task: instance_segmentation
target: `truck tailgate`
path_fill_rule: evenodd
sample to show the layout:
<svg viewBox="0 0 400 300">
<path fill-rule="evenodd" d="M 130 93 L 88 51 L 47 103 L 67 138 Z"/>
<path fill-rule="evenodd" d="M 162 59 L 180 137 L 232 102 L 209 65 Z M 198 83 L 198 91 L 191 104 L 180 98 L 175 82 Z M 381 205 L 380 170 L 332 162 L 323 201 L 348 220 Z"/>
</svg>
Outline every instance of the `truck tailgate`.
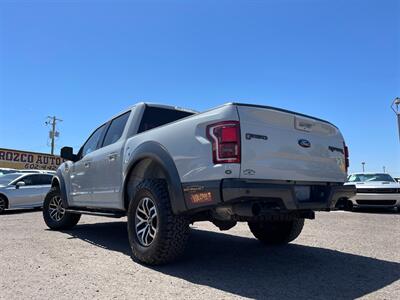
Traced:
<svg viewBox="0 0 400 300">
<path fill-rule="evenodd" d="M 246 105 L 237 105 L 238 112 L 240 120 L 242 149 L 241 158 L 241 178 L 277 180 L 311 181 L 322 182 L 344 182 L 346 178 L 346 170 L 343 138 L 339 130 L 328 122 L 288 111 L 265 107 Z"/>
</svg>

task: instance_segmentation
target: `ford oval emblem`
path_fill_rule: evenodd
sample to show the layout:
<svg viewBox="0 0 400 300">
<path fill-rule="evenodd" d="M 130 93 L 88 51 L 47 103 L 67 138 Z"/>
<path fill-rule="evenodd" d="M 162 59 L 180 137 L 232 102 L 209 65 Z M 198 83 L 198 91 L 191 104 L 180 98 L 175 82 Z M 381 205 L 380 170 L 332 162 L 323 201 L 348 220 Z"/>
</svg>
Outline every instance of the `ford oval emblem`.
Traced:
<svg viewBox="0 0 400 300">
<path fill-rule="evenodd" d="M 304 148 L 308 148 L 311 147 L 311 144 L 308 140 L 304 139 L 300 139 L 298 142 L 299 145 Z"/>
</svg>

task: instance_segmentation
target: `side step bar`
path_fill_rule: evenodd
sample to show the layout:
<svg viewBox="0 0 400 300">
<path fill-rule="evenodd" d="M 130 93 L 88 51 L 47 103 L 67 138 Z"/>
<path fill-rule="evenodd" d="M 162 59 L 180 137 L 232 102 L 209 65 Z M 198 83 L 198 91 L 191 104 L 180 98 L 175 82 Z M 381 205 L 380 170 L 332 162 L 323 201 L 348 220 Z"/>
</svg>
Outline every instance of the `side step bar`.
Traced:
<svg viewBox="0 0 400 300">
<path fill-rule="evenodd" d="M 92 215 L 97 216 L 109 217 L 116 218 L 120 218 L 126 216 L 126 212 L 121 210 L 100 210 L 78 207 L 80 208 L 69 207 L 66 211 L 66 212 L 78 214 Z"/>
</svg>

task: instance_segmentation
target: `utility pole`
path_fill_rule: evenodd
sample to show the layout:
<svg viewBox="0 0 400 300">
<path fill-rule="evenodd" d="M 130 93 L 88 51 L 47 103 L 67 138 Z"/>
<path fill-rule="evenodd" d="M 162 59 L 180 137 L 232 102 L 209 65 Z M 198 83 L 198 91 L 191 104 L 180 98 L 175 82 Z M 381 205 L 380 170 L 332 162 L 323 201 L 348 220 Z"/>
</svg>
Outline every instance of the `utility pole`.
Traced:
<svg viewBox="0 0 400 300">
<path fill-rule="evenodd" d="M 400 101 L 400 97 L 396 97 L 393 101 L 392 105 L 391 106 L 392 109 L 397 116 L 398 125 L 399 137 L 400 139 L 400 107 L 399 109 Z"/>
<path fill-rule="evenodd" d="M 362 165 L 363 173 L 365 173 L 365 162 L 362 162 Z"/>
<path fill-rule="evenodd" d="M 383 173 L 386 173 L 386 168 L 387 167 L 383 166 Z"/>
<path fill-rule="evenodd" d="M 54 155 L 55 142 L 55 138 L 59 136 L 59 132 L 57 130 L 56 132 L 56 127 L 57 121 L 63 122 L 62 121 L 61 119 L 57 119 L 56 116 L 48 116 L 48 121 L 45 122 L 46 125 L 51 125 L 51 131 L 49 132 L 49 136 L 51 140 L 51 155 Z"/>
</svg>

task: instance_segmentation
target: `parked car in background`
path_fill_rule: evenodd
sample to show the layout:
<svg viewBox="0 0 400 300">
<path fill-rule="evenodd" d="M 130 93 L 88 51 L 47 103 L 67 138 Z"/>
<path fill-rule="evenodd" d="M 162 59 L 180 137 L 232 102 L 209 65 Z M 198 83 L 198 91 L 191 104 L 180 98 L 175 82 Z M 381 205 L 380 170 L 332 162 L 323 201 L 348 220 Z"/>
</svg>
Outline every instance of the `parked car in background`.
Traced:
<svg viewBox="0 0 400 300">
<path fill-rule="evenodd" d="M 5 209 L 28 208 L 38 208 L 42 207 L 45 196 L 50 188 L 53 175 L 52 174 L 38 173 L 12 173 L 8 174 L 0 175 L 0 215 Z"/>
<path fill-rule="evenodd" d="M 17 170 L 18 173 L 39 173 L 44 174 L 42 173 L 47 174 L 56 174 L 56 172 L 52 170 L 47 170 L 31 169 L 23 169 L 21 170 Z"/>
<path fill-rule="evenodd" d="M 388 174 L 384 173 L 356 173 L 349 176 L 346 184 L 351 185 L 356 185 L 356 195 L 348 199 L 344 208 L 350 210 L 354 208 L 364 207 L 377 208 L 395 208 L 399 209 L 400 205 L 400 183 L 398 182 Z"/>
<path fill-rule="evenodd" d="M 22 169 L 4 168 L 0 168 L 0 175 L 15 173 L 29 173 L 52 174 L 56 175 L 56 171 L 52 170 L 48 170 L 30 169 Z"/>
<path fill-rule="evenodd" d="M 0 175 L 8 174 L 18 172 L 18 170 L 10 168 L 0 168 Z"/>
</svg>

